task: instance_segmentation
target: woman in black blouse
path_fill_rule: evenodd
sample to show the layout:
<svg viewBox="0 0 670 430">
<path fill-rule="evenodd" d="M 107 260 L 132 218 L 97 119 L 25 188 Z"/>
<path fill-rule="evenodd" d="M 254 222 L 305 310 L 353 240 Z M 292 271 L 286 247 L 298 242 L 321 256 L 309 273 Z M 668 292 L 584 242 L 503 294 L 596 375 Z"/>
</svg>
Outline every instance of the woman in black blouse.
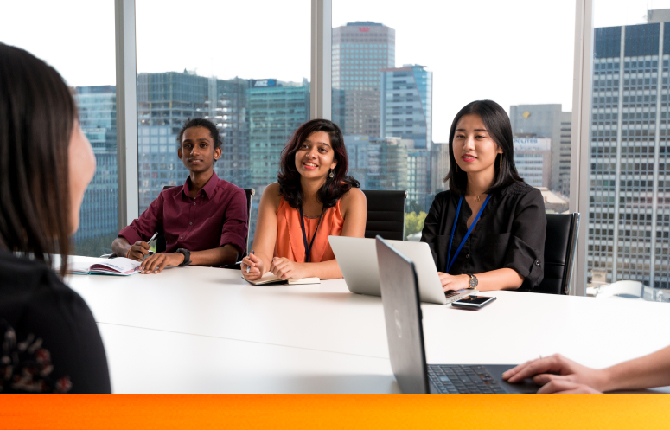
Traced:
<svg viewBox="0 0 670 430">
<path fill-rule="evenodd" d="M 26 51 L 0 43 L 0 393 L 111 393 L 110 379 L 102 340 L 91 312 L 82 298 L 61 281 L 67 270 L 67 260 L 70 243 L 69 236 L 77 230 L 79 222 L 79 210 L 85 190 L 95 171 L 95 160 L 91 146 L 79 126 L 77 110 L 71 93 L 58 72 Z M 53 270 L 54 254 L 60 254 L 60 270 L 58 274 Z"/>
<path fill-rule="evenodd" d="M 444 180 L 449 182 L 449 190 L 437 194 L 425 220 L 421 240 L 430 244 L 444 291 L 457 290 L 473 287 L 481 291 L 502 290 L 502 289 L 531 291 L 543 279 L 546 218 L 544 203 L 541 193 L 524 182 L 514 166 L 513 135 L 509 119 L 502 107 L 490 100 L 479 100 L 466 105 L 456 116 L 450 129 L 450 172 Z"/>
</svg>

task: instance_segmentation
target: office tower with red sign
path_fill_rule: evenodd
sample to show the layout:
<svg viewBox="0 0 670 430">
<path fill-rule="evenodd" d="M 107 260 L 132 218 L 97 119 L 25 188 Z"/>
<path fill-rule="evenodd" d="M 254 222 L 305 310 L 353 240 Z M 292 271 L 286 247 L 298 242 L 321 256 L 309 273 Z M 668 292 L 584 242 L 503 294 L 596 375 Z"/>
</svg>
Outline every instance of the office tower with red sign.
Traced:
<svg viewBox="0 0 670 430">
<path fill-rule="evenodd" d="M 333 28 L 332 37 L 332 56 L 333 120 L 342 128 L 344 135 L 363 135 L 371 137 L 380 137 L 380 73 L 382 69 L 395 66 L 395 30 L 380 23 L 370 22 L 350 22 L 343 26 Z"/>
</svg>

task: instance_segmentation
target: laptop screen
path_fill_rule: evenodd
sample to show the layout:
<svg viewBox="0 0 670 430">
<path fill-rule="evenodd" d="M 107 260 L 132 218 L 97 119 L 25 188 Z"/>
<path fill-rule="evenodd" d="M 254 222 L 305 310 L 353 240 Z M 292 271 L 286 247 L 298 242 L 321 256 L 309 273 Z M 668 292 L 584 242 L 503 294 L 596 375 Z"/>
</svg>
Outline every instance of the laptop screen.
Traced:
<svg viewBox="0 0 670 430">
<path fill-rule="evenodd" d="M 430 392 L 428 382 L 424 346 L 423 333 L 417 283 L 417 276 L 413 263 L 387 244 L 384 240 L 377 236 L 376 244 L 379 267 L 381 294 L 386 323 L 386 330 L 392 369 L 402 392 L 408 394 L 425 394 Z"/>
</svg>

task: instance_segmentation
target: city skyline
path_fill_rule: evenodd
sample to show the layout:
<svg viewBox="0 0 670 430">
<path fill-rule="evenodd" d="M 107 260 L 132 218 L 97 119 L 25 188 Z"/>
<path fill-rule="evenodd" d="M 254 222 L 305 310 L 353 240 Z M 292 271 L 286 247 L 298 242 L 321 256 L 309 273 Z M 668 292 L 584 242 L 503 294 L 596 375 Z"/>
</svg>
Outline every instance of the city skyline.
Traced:
<svg viewBox="0 0 670 430">
<path fill-rule="evenodd" d="M 422 20 L 407 20 L 405 9 L 376 1 L 354 2 L 339 0 L 333 3 L 332 27 L 338 27 L 356 21 L 375 21 L 396 29 L 397 44 L 395 65 L 420 64 L 427 66 L 434 74 L 433 141 L 443 143 L 447 141 L 449 124 L 459 108 L 476 98 L 493 98 L 506 109 L 511 105 L 526 103 L 558 103 L 571 106 L 574 26 L 574 5 L 560 2 L 541 6 L 527 0 L 514 2 L 506 10 L 490 0 L 479 4 L 439 6 L 446 14 L 422 14 Z M 302 1 L 282 6 L 282 10 L 292 10 L 283 20 L 276 20 L 277 4 L 267 1 L 254 2 L 252 10 L 248 5 L 204 0 L 175 14 L 175 9 L 164 2 L 138 0 L 136 8 L 137 21 L 137 69 L 139 73 L 181 72 L 187 68 L 202 76 L 228 80 L 233 78 L 258 79 L 271 78 L 299 82 L 310 75 L 310 13 L 308 5 Z M 25 30 L 18 20 L 0 28 L 0 40 L 23 47 L 48 61 L 61 72 L 69 84 L 74 86 L 115 85 L 114 9 L 112 1 L 88 2 L 73 0 L 66 7 L 38 1 L 36 5 L 44 11 L 34 24 L 54 37 L 46 38 Z M 212 43 L 198 43 L 176 31 L 184 22 L 197 22 L 203 11 L 223 19 L 223 25 L 202 27 L 198 40 L 214 40 L 221 49 L 212 48 Z M 466 58 L 474 65 L 483 61 L 472 56 L 472 52 L 480 52 L 488 45 L 486 67 L 454 68 Z M 51 18 L 63 10 L 78 24 L 73 28 L 56 25 Z M 492 12 L 478 19 L 476 26 L 452 17 L 475 16 L 483 6 Z M 538 64 L 520 74 L 516 70 L 518 64 L 528 64 L 527 57 L 532 52 Z M 434 9 L 438 4 L 427 0 L 412 4 L 416 11 Z M 15 16 L 22 16 L 19 5 L 2 6 Z M 544 22 L 533 19 L 534 14 L 550 14 L 554 19 Z M 472 45 L 453 42 L 463 40 L 463 31 L 471 35 Z M 512 12 L 509 22 L 503 25 L 496 16 Z M 240 17 L 248 17 L 254 25 L 248 25 Z M 496 36 L 491 40 L 485 39 L 487 34 Z M 236 42 L 242 36 L 245 42 Z M 500 57 L 505 50 L 509 55 Z"/>
<path fill-rule="evenodd" d="M 664 118 L 652 100 L 667 110 L 667 70 L 653 48 L 669 48 L 668 30 L 661 39 L 659 30 L 666 25 L 643 24 L 648 8 L 670 7 L 670 2 L 623 3 L 595 1 L 595 44 L 592 81 L 593 93 L 590 194 L 592 207 L 588 224 L 588 270 L 605 270 L 611 282 L 618 276 L 637 278 L 658 287 L 670 286 L 666 274 L 670 266 L 662 251 L 669 245 L 670 213 L 664 175 L 666 150 Z M 333 28 L 367 20 L 395 30 L 393 67 L 419 63 L 432 73 L 432 143 L 446 143 L 450 122 L 459 107 L 475 98 L 493 98 L 515 118 L 512 107 L 561 105 L 559 138 L 552 136 L 551 189 L 569 190 L 569 139 L 561 137 L 570 130 L 568 116 L 572 106 L 572 63 L 574 56 L 574 5 L 538 5 L 526 0 L 508 3 L 484 1 L 478 4 L 488 12 L 474 24 L 460 19 L 472 12 L 472 5 L 449 5 L 450 17 L 428 15 L 419 20 L 420 27 L 394 12 L 399 8 L 372 1 L 359 5 L 342 0 L 333 4 Z M 138 78 L 150 74 L 144 71 L 157 66 L 164 69 L 154 74 L 183 74 L 186 69 L 203 80 L 203 92 L 211 103 L 211 80 L 252 82 L 255 78 L 292 81 L 308 89 L 309 45 L 309 8 L 288 16 L 283 24 L 291 23 L 272 40 L 272 49 L 263 43 L 263 34 L 276 33 L 279 24 L 258 13 L 256 24 L 264 29 L 243 43 L 231 43 L 234 36 L 247 33 L 236 23 L 221 27 L 215 35 L 224 49 L 216 51 L 210 45 L 194 43 L 175 30 L 175 22 L 192 18 L 202 10 L 186 11 L 178 20 L 170 9 L 151 1 L 137 1 Z M 44 22 L 43 31 L 54 28 L 53 37 L 35 39 L 9 24 L 0 30 L 0 40 L 25 48 L 55 65 L 70 85 L 96 87 L 112 88 L 115 74 L 113 3 L 104 1 L 102 10 L 87 4 L 71 15 L 83 14 L 78 28 L 55 28 L 51 22 Z M 378 140 L 359 143 L 370 172 L 386 162 L 387 174 L 365 178 L 372 187 L 410 187 L 412 172 L 426 172 L 434 193 L 446 165 L 443 159 L 437 164 L 432 157 L 445 147 L 429 152 L 431 163 L 421 164 L 422 155 L 403 137 L 379 136 Z M 156 136 L 140 134 L 138 153 L 147 143 L 152 161 L 138 154 L 138 185 L 143 206 L 155 197 L 158 184 L 172 183 L 182 170 L 173 152 L 174 123 L 156 127 Z M 82 111 L 82 124 L 99 158 L 97 175 L 88 193 L 80 237 L 98 234 L 94 225 L 102 209 L 112 207 L 99 199 L 106 186 L 113 189 L 112 134 L 106 135 L 86 116 L 95 102 L 83 90 L 78 97 Z M 225 119 L 216 112 L 238 97 L 232 88 L 216 94 L 216 104 L 203 107 L 202 116 L 221 116 L 221 124 L 227 121 L 232 129 L 226 130 L 227 158 L 219 166 L 244 186 L 246 170 L 253 170 L 243 157 L 250 152 L 250 123 L 237 129 L 246 102 L 237 102 L 237 121 Z M 497 28 L 495 19 L 517 8 L 525 11 L 515 15 L 511 25 Z M 637 36 L 643 49 L 650 60 L 626 51 Z M 101 19 L 85 33 L 87 13 Z M 273 141 L 271 151 L 277 150 L 291 124 Z M 555 160 L 566 162 L 562 178 L 556 177 Z M 214 14 L 222 6 L 204 1 Z M 419 1 L 412 6 L 419 11 L 430 3 Z M 237 177 L 234 162 L 243 160 Z M 550 15 L 552 20 L 525 19 Z M 615 41 L 604 49 L 604 37 Z M 160 44 L 155 43 L 156 33 L 164 36 Z M 265 2 L 268 12 L 277 6 Z M 618 40 L 624 51 L 616 53 Z M 158 55 L 164 62 L 151 63 Z M 660 79 L 656 87 L 650 79 Z M 273 177 L 265 173 L 263 182 Z M 174 119 L 184 121 L 183 113 Z M 214 75 L 232 79 L 214 79 Z M 154 146 L 152 139 L 162 142 Z"/>
</svg>

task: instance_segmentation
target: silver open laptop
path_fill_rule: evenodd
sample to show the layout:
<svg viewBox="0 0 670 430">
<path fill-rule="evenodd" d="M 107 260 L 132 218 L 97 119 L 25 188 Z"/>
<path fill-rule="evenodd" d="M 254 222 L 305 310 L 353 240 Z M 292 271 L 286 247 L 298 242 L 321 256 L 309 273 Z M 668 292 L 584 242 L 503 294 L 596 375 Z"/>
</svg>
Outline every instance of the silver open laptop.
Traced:
<svg viewBox="0 0 670 430">
<path fill-rule="evenodd" d="M 355 293 L 377 296 L 381 296 L 379 269 L 375 239 L 360 238 L 330 235 L 328 239 L 349 290 Z M 428 243 L 408 241 L 386 241 L 393 247 L 402 253 L 413 262 L 418 273 L 419 293 L 420 301 L 444 305 L 477 292 L 476 290 L 463 290 L 444 293 Z"/>
</svg>

